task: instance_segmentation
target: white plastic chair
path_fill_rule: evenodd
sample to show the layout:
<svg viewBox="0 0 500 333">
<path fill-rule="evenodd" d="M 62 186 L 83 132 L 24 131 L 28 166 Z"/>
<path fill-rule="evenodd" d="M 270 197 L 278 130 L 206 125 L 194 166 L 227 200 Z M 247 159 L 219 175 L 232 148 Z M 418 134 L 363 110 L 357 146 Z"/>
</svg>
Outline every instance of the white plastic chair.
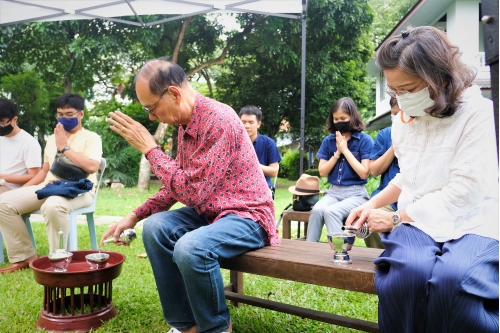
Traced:
<svg viewBox="0 0 500 333">
<path fill-rule="evenodd" d="M 69 214 L 70 218 L 70 228 L 67 247 L 69 251 L 78 250 L 77 229 L 77 215 L 84 214 L 86 215 L 92 248 L 93 250 L 97 250 L 97 243 L 94 219 L 93 215 L 95 210 L 98 193 L 101 183 L 103 174 L 106 167 L 106 160 L 102 157 L 98 172 L 98 184 L 93 202 L 90 206 L 81 208 L 70 212 Z M 31 214 L 42 214 L 41 210 L 36 211 L 22 215 L 24 221 L 26 225 L 29 234 L 32 240 L 34 247 L 37 247 L 29 218 Z M 0 231 L 0 263 L 4 262 L 3 247 L 3 239 Z"/>
</svg>

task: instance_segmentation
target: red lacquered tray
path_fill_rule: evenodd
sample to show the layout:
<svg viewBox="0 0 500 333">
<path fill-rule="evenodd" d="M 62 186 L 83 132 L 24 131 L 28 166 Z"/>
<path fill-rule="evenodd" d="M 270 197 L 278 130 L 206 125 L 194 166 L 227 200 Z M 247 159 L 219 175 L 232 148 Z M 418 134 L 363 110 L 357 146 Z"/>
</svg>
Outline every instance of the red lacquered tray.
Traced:
<svg viewBox="0 0 500 333">
<path fill-rule="evenodd" d="M 34 277 L 36 282 L 42 285 L 52 287 L 62 287 L 66 288 L 77 287 L 100 284 L 115 279 L 121 272 L 122 264 L 125 260 L 125 255 L 116 252 L 104 251 L 100 253 L 106 253 L 110 255 L 105 267 L 97 269 L 91 269 L 86 261 L 85 256 L 92 253 L 97 253 L 100 251 L 90 250 L 81 250 L 77 251 L 72 251 L 73 255 L 72 260 L 69 265 L 66 272 L 55 272 L 47 256 L 37 258 L 29 264 L 34 273 Z"/>
</svg>

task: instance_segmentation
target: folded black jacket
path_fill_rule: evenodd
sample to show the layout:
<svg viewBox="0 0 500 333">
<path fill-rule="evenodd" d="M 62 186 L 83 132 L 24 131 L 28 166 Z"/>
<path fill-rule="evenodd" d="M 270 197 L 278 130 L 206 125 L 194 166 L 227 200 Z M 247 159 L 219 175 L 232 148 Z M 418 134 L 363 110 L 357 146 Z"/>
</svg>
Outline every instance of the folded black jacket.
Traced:
<svg viewBox="0 0 500 333">
<path fill-rule="evenodd" d="M 56 180 L 51 183 L 47 184 L 44 188 L 36 191 L 37 197 L 40 200 L 50 196 L 62 196 L 70 198 L 74 198 L 83 193 L 85 193 L 91 190 L 93 186 L 93 184 L 90 180 L 86 179 L 81 179 L 77 181 L 70 181 Z"/>
</svg>

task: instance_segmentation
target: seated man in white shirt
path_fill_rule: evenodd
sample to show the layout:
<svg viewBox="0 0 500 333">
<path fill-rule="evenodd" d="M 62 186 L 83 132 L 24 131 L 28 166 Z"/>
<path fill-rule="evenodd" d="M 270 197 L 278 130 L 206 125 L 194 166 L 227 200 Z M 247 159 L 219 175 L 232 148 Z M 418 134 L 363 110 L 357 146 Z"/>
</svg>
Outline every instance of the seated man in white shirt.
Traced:
<svg viewBox="0 0 500 333">
<path fill-rule="evenodd" d="M 41 156 L 41 146 L 35 138 L 18 126 L 19 113 L 15 104 L 8 100 L 4 99 L 0 99 L 0 194 L 20 187 L 29 181 L 40 171 L 42 163 Z"/>
</svg>

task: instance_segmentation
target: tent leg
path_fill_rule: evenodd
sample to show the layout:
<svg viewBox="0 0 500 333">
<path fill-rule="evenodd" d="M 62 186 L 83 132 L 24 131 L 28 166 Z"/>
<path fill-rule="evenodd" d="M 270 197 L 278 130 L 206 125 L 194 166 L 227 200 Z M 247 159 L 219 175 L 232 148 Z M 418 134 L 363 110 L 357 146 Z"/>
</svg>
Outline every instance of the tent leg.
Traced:
<svg viewBox="0 0 500 333">
<path fill-rule="evenodd" d="M 305 121 L 305 96 L 306 74 L 306 6 L 307 0 L 302 0 L 302 53 L 301 76 L 301 125 L 300 132 L 301 136 L 300 143 L 300 175 L 304 172 L 303 165 L 304 149 L 305 143 L 304 139 Z"/>
</svg>

